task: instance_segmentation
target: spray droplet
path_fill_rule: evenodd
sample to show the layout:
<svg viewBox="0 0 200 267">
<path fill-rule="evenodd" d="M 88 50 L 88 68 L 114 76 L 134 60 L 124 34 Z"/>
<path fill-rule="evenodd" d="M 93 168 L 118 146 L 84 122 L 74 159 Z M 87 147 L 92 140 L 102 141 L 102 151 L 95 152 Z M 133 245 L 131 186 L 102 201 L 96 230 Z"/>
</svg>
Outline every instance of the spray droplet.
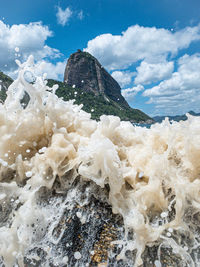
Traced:
<svg viewBox="0 0 200 267">
<path fill-rule="evenodd" d="M 168 230 L 171 234 L 173 232 L 173 228 L 168 228 Z"/>
<path fill-rule="evenodd" d="M 24 78 L 26 82 L 30 83 L 34 83 L 36 81 L 36 77 L 34 75 L 31 71 L 25 71 L 24 74 Z"/>
<path fill-rule="evenodd" d="M 32 176 L 32 172 L 30 171 L 28 171 L 24 174 L 26 174 L 26 177 L 30 178 Z"/>
<path fill-rule="evenodd" d="M 37 146 L 37 142 L 34 141 L 33 144 L 34 148 L 35 147 Z"/>
<path fill-rule="evenodd" d="M 166 218 L 168 216 L 168 212 L 163 212 L 160 214 L 161 218 Z"/>
<path fill-rule="evenodd" d="M 80 260 L 82 256 L 80 252 L 75 252 L 74 254 L 74 258 L 78 260 L 79 258 Z"/>
<path fill-rule="evenodd" d="M 141 179 L 144 175 L 143 171 L 142 173 L 141 171 L 138 176 L 138 178 L 140 178 Z"/>
<path fill-rule="evenodd" d="M 46 151 L 47 147 L 42 147 L 39 151 L 39 153 L 44 153 Z"/>
<path fill-rule="evenodd" d="M 158 260 L 157 260 L 154 262 L 155 266 L 156 267 L 162 267 L 161 264 L 162 263 Z"/>
<path fill-rule="evenodd" d="M 68 256 L 63 257 L 63 261 L 62 259 L 63 263 L 67 263 L 68 261 Z"/>
<path fill-rule="evenodd" d="M 79 218 L 83 217 L 82 216 L 80 212 L 76 212 L 77 217 Z"/>
</svg>

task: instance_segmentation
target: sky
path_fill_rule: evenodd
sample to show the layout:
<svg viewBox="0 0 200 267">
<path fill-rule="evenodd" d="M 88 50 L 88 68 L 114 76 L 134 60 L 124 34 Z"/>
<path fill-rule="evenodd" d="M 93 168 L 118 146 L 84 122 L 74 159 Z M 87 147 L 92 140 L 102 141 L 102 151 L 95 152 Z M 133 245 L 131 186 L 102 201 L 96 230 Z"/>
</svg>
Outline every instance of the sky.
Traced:
<svg viewBox="0 0 200 267">
<path fill-rule="evenodd" d="M 37 0 L 33 1 L 27 0 L 0 0 L 0 70 L 14 78 L 17 74 L 17 67 L 15 60 L 25 61 L 30 54 L 34 56 L 38 74 L 47 73 L 47 77 L 62 81 L 67 60 L 71 54 L 81 49 L 90 53 L 97 58 L 107 70 L 118 82 L 122 89 L 122 94 L 126 99 L 131 107 L 140 109 L 151 116 L 160 115 L 170 115 L 183 114 L 191 110 L 200 113 L 200 0 L 194 0 L 83 0 L 62 0 L 58 1 L 50 0 Z"/>
</svg>

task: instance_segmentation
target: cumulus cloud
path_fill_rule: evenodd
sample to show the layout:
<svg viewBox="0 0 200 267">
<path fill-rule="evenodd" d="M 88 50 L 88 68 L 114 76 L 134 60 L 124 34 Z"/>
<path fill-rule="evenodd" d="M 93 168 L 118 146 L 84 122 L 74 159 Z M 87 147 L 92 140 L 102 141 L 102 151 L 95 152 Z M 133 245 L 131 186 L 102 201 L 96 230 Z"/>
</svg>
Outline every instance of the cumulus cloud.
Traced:
<svg viewBox="0 0 200 267">
<path fill-rule="evenodd" d="M 69 7 L 67 7 L 67 8 L 63 10 L 61 7 L 57 7 L 57 11 L 56 15 L 58 24 L 63 25 L 61 26 L 65 26 L 71 17 L 73 13 Z"/>
<path fill-rule="evenodd" d="M 121 87 L 123 87 L 131 83 L 132 79 L 132 78 L 135 74 L 135 72 L 123 71 L 113 71 L 115 72 L 111 72 L 113 73 L 111 74 L 114 79 L 119 83 Z"/>
<path fill-rule="evenodd" d="M 65 68 L 67 62 L 66 60 L 62 62 L 58 62 L 54 64 L 50 62 L 44 61 L 44 60 L 36 63 L 37 74 L 39 75 L 43 75 L 41 74 L 45 73 L 47 74 L 47 78 L 50 79 L 60 80 L 63 81 L 63 77 Z"/>
<path fill-rule="evenodd" d="M 130 88 L 125 89 L 121 91 L 122 94 L 126 100 L 130 100 L 134 98 L 134 95 L 135 97 L 137 93 L 145 89 L 144 88 L 142 85 L 137 85 L 137 86 Z"/>
<path fill-rule="evenodd" d="M 163 79 L 169 78 L 171 75 L 174 69 L 174 62 L 168 62 L 164 60 L 163 62 L 151 63 L 145 62 L 147 61 L 142 61 L 139 67 L 135 68 L 137 69 L 137 75 L 134 81 L 135 84 L 150 84 L 154 82 L 160 81 Z"/>
<path fill-rule="evenodd" d="M 161 28 L 149 27 L 144 27 L 137 25 L 135 25 L 130 27 L 120 35 L 113 35 L 109 33 L 100 35 L 93 39 L 89 41 L 85 50 L 87 51 L 99 59 L 99 60 L 104 66 L 110 70 L 126 68 L 135 62 L 142 60 L 148 61 L 150 59 L 157 57 L 163 57 L 165 58 L 169 55 L 175 55 L 180 49 L 187 48 L 191 43 L 195 41 L 200 40 L 200 25 L 192 27 L 187 27 L 181 30 L 175 32 L 165 29 Z"/>
<path fill-rule="evenodd" d="M 55 58 L 61 56 L 58 50 L 50 47 L 45 44 L 47 38 L 52 36 L 52 33 L 47 26 L 45 26 L 40 22 L 25 24 L 14 25 L 10 26 L 5 24 L 4 22 L 0 21 L 0 71 L 11 71 L 16 68 L 15 59 L 18 58 L 23 61 L 31 54 L 35 57 L 36 60 L 40 60 L 46 58 Z M 17 47 L 19 49 L 14 49 Z"/>
<path fill-rule="evenodd" d="M 45 72 L 47 75 L 47 79 L 52 79 L 60 81 L 63 81 L 64 72 L 67 61 L 67 60 L 62 61 L 64 62 L 57 62 L 54 64 L 50 62 L 43 60 L 39 61 L 38 60 L 35 64 L 35 74 L 39 76 L 42 76 Z M 14 79 L 16 79 L 18 74 L 18 69 L 15 70 L 6 72 L 7 75 Z"/>
<path fill-rule="evenodd" d="M 165 110 L 165 113 L 169 112 L 169 114 L 178 113 L 182 113 L 186 112 L 190 110 L 199 110 L 200 92 L 200 54 L 195 54 L 190 56 L 186 54 L 178 60 L 178 67 L 177 71 L 172 74 L 170 78 L 163 81 L 158 84 L 158 85 L 144 91 L 143 95 L 149 97 L 148 103 L 152 103 L 155 104 L 157 109 L 161 108 Z"/>
<path fill-rule="evenodd" d="M 14 59 L 18 59 L 23 62 L 32 54 L 34 56 L 38 70 L 38 74 L 43 72 L 43 71 L 47 73 L 47 77 L 49 78 L 62 80 L 64 72 L 66 61 L 58 62 L 54 64 L 49 62 L 52 59 L 58 58 L 62 55 L 58 50 L 53 48 L 46 45 L 46 40 L 53 35 L 47 26 L 45 26 L 40 22 L 25 24 L 13 25 L 11 26 L 7 25 L 2 21 L 0 21 L 0 70 L 6 73 L 13 78 L 16 78 L 17 74 L 17 66 Z"/>
</svg>

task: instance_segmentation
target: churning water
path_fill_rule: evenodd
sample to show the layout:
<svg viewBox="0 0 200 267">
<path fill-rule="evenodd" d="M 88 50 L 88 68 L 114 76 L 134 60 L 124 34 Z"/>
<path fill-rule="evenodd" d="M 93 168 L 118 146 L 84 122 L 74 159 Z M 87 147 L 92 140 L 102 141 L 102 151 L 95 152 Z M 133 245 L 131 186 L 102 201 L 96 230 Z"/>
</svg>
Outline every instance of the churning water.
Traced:
<svg viewBox="0 0 200 267">
<path fill-rule="evenodd" d="M 119 117 L 109 116 L 102 116 L 99 122 L 90 119 L 90 114 L 85 112 L 71 101 L 65 102 L 54 94 L 58 87 L 48 88 L 45 76 L 36 78 L 32 56 L 23 64 L 19 63 L 19 76 L 8 89 L 6 102 L 0 105 L 0 254 L 0 265 L 11 266 L 24 266 L 24 257 L 28 257 L 32 247 L 36 241 L 49 254 L 53 253 L 57 266 L 66 266 L 69 259 L 67 255 L 59 255 L 47 246 L 47 240 L 53 240 L 53 230 L 62 216 L 65 209 L 73 209 L 73 203 L 79 199 L 79 205 L 84 205 L 89 191 L 85 190 L 85 200 L 81 201 L 75 187 L 70 190 L 72 182 L 79 176 L 79 186 L 86 181 L 90 181 L 90 192 L 94 186 L 99 188 L 98 193 L 100 198 L 106 184 L 109 189 L 108 203 L 112 206 L 112 212 L 122 217 L 125 229 L 125 235 L 123 239 L 113 240 L 113 245 L 120 247 L 120 251 L 116 257 L 116 262 L 121 259 L 125 261 L 127 251 L 136 251 L 134 262 L 135 266 L 142 265 L 141 255 L 147 246 L 159 244 L 157 266 L 160 266 L 159 253 L 161 246 L 170 247 L 173 253 L 178 255 L 183 266 L 199 266 L 200 262 L 198 257 L 199 237 L 200 191 L 200 118 L 189 116 L 187 121 L 170 123 L 166 119 L 163 123 L 153 125 L 150 129 L 139 127 L 134 127 L 131 123 L 120 121 Z M 61 192 L 70 191 L 65 199 L 48 197 L 43 201 L 41 190 L 46 189 L 45 194 L 55 189 L 58 182 Z M 21 100 L 26 91 L 30 98 L 28 105 L 24 106 Z M 74 254 L 74 258 L 78 262 L 82 256 L 78 249 Z M 76 216 L 81 219 L 83 225 L 88 219 L 77 212 Z M 47 257 L 45 266 L 50 266 Z"/>
</svg>

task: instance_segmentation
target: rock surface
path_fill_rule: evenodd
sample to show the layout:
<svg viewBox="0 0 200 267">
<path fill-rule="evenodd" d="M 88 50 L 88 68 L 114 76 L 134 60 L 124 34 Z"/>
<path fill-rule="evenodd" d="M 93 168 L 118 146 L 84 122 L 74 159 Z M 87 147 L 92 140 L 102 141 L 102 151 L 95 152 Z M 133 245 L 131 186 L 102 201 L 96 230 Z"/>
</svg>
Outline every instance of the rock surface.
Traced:
<svg viewBox="0 0 200 267">
<path fill-rule="evenodd" d="M 68 191 L 56 190 L 49 190 L 43 187 L 38 193 L 38 205 L 42 207 L 52 205 L 52 209 L 58 208 L 63 209 L 62 215 L 58 219 L 55 212 L 55 221 L 49 222 L 49 226 L 46 233 L 40 234 L 33 241 L 31 246 L 27 248 L 23 262 L 25 267 L 44 266 L 79 267 L 133 267 L 135 258 L 136 252 L 127 251 L 125 260 L 116 259 L 122 248 L 122 247 L 111 242 L 118 240 L 123 240 L 124 236 L 124 229 L 122 217 L 112 213 L 112 209 L 108 202 L 108 192 L 109 188 L 102 189 L 91 182 L 84 182 L 76 179 Z M 171 266 L 172 267 L 181 267 L 185 266 L 181 260 L 172 253 L 170 249 L 161 248 L 161 262 L 163 267 Z M 157 253 L 158 249 L 158 245 L 151 247 L 147 247 L 143 256 L 143 267 L 155 267 L 155 262 L 158 258 Z M 8 207 L 0 205 L 1 212 L 0 223 L 2 227 L 12 214 L 11 210 L 20 208 L 13 206 Z M 4 267 L 4 265 L 0 257 L 0 266 Z M 19 262 L 16 262 L 16 266 L 20 266 Z M 75 192 L 76 198 L 73 197 Z"/>
<path fill-rule="evenodd" d="M 108 196 L 109 188 L 102 189 L 92 182 L 85 182 L 77 178 L 72 184 L 70 189 L 65 191 L 58 186 L 52 190 L 42 187 L 38 193 L 37 200 L 38 206 L 45 207 L 51 207 L 55 212 L 55 220 L 49 222 L 49 226 L 46 233 L 39 233 L 37 228 L 38 235 L 33 241 L 31 246 L 26 249 L 25 256 L 22 261 L 25 267 L 43 266 L 62 267 L 133 267 L 136 254 L 136 251 L 127 251 L 124 260 L 119 260 L 118 256 L 123 246 L 113 244 L 112 242 L 118 240 L 124 240 L 124 226 L 122 217 L 112 213 L 112 209 L 108 202 Z M 173 253 L 171 248 L 160 247 L 160 261 L 163 267 L 186 267 L 187 265 L 178 256 Z M 158 252 L 159 244 L 155 244 L 154 246 L 146 248 L 142 257 L 144 267 L 154 267 L 157 260 L 158 262 Z M 12 210 L 17 210 L 19 207 L 12 202 L 10 207 L 0 205 L 1 214 L 0 221 L 0 225 L 3 226 L 12 214 Z M 61 216 L 57 217 L 56 208 L 62 210 Z M 5 267 L 3 263 L 0 256 L 0 266 Z M 15 266 L 20 266 L 18 261 Z"/>
<path fill-rule="evenodd" d="M 107 71 L 103 67 L 98 61 L 98 60 L 87 52 L 83 52 L 79 49 L 77 52 L 72 54 L 68 60 L 67 65 L 65 70 L 64 81 L 70 86 L 75 86 L 84 90 L 93 92 L 96 95 L 103 95 L 107 99 L 111 99 L 125 108 L 130 108 L 128 104 L 124 98 L 121 94 L 121 89 L 119 85 Z"/>
</svg>

